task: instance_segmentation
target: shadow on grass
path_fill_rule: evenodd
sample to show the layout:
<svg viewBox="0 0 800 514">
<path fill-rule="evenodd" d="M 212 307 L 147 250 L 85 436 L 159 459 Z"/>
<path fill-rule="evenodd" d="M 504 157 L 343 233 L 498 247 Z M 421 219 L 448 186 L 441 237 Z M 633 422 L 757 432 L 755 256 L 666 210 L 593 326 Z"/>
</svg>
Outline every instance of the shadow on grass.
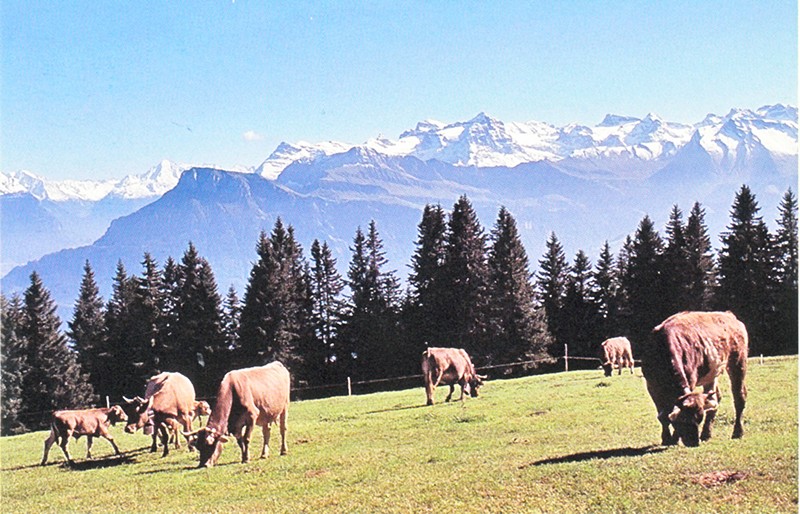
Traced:
<svg viewBox="0 0 800 514">
<path fill-rule="evenodd" d="M 136 462 L 136 456 L 149 450 L 149 446 L 141 448 L 125 451 L 118 455 L 110 455 L 105 457 L 88 460 L 83 460 L 73 461 L 72 465 L 68 465 L 61 455 L 61 460 L 55 460 L 48 463 L 44 466 L 61 466 L 73 470 L 82 471 L 112 467 L 124 464 L 128 464 Z M 6 468 L 2 468 L 2 471 L 16 471 L 30 469 L 41 468 L 40 463 Z"/>
<path fill-rule="evenodd" d="M 520 466 L 520 470 L 532 466 L 579 462 L 596 459 L 607 459 L 623 457 L 637 457 L 649 454 L 659 453 L 664 451 L 668 448 L 661 446 L 651 445 L 646 447 L 634 448 L 630 447 L 595 451 L 583 452 L 557 457 L 548 458 Z"/>
<path fill-rule="evenodd" d="M 417 404 L 415 405 L 403 406 L 399 406 L 390 408 L 371 411 L 366 412 L 363 414 L 376 414 L 390 412 L 407 410 L 423 408 L 430 407 L 424 404 Z M 452 401 L 447 403 L 453 403 Z"/>
</svg>

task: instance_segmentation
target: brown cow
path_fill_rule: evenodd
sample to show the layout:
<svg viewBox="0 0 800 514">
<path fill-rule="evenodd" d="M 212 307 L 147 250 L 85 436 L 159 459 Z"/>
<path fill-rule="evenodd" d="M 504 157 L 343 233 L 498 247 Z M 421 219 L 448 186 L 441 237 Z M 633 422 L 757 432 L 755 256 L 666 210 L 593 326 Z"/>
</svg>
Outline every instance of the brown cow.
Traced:
<svg viewBox="0 0 800 514">
<path fill-rule="evenodd" d="M 229 371 L 224 377 L 219 387 L 215 406 L 210 415 L 206 426 L 193 432 L 184 434 L 199 451 L 200 457 L 199 467 L 211 467 L 215 465 L 222 450 L 222 443 L 227 442 L 229 433 L 235 437 L 241 449 L 243 464 L 249 461 L 249 445 L 254 425 L 262 426 L 263 440 L 261 458 L 268 456 L 271 424 L 278 422 L 281 436 L 281 455 L 287 455 L 286 433 L 290 391 L 290 375 L 287 369 L 278 361 L 263 366 Z"/>
<path fill-rule="evenodd" d="M 606 378 L 611 376 L 614 368 L 618 368 L 620 376 L 624 367 L 629 368 L 632 375 L 634 372 L 634 363 L 630 341 L 625 337 L 616 337 L 607 339 L 601 343 L 600 353 L 600 357 Z"/>
<path fill-rule="evenodd" d="M 44 452 L 41 464 L 45 466 L 51 445 L 60 439 L 59 445 L 69 465 L 73 463 L 67 450 L 67 445 L 71 436 L 77 440 L 80 436 L 87 436 L 87 459 L 91 459 L 91 452 L 93 437 L 103 437 L 111 443 L 116 455 L 121 453 L 108 429 L 108 425 L 128 420 L 121 406 L 116 405 L 110 408 L 100 408 L 80 410 L 60 410 L 53 412 L 51 419 L 51 431 L 44 444 Z"/>
<path fill-rule="evenodd" d="M 650 395 L 655 404 L 662 427 L 662 445 L 676 445 L 680 439 L 687 446 L 699 446 L 699 440 L 711 439 L 712 428 L 721 396 L 717 382 L 718 377 L 727 370 L 731 385 L 735 411 L 733 438 L 741 438 L 743 434 L 742 413 L 745 407 L 747 393 L 745 382 L 748 351 L 748 336 L 745 326 L 731 312 L 681 312 L 670 317 L 653 329 L 652 341 L 643 349 L 642 368 Z M 698 438 L 699 426 L 705 415 L 702 433 Z M 703 392 L 694 392 L 695 388 L 703 386 Z M 674 428 L 674 434 L 670 434 L 670 422 Z"/>
<path fill-rule="evenodd" d="M 173 418 L 166 418 L 165 423 L 170 434 L 170 440 L 169 442 L 174 444 L 176 449 L 180 449 L 179 435 L 183 430 L 183 428 L 177 420 Z M 210 415 L 211 411 L 210 405 L 205 401 L 194 401 L 194 409 L 192 413 L 192 422 L 199 417 L 202 422 L 202 416 L 206 416 Z M 190 445 L 190 450 L 194 449 Z"/>
<path fill-rule="evenodd" d="M 151 452 L 157 452 L 158 442 L 159 435 L 163 446 L 162 456 L 167 456 L 169 451 L 169 433 L 170 419 L 180 423 L 186 431 L 191 430 L 193 415 L 195 408 L 195 390 L 190 380 L 182 374 L 174 372 L 164 372 L 150 378 L 146 386 L 145 398 L 137 397 L 133 399 L 124 398 L 126 403 L 124 407 L 129 419 L 128 424 L 125 428 L 125 432 L 132 433 L 151 422 L 153 427 Z"/>
<path fill-rule="evenodd" d="M 435 388 L 440 384 L 449 385 L 451 390 L 445 400 L 447 403 L 451 400 L 454 390 L 455 384 L 459 384 L 461 388 L 461 395 L 459 399 L 463 402 L 465 390 L 468 390 L 472 397 L 478 397 L 478 389 L 487 377 L 477 374 L 469 356 L 465 350 L 453 348 L 438 348 L 432 347 L 423 352 L 421 364 L 427 398 L 427 405 L 433 405 Z"/>
</svg>

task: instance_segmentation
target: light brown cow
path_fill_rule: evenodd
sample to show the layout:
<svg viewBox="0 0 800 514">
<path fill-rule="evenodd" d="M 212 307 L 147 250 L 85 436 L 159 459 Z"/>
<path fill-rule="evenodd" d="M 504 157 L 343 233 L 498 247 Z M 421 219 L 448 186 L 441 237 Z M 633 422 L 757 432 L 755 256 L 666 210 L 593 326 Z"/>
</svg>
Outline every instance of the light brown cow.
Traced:
<svg viewBox="0 0 800 514">
<path fill-rule="evenodd" d="M 727 370 L 730 381 L 735 410 L 733 438 L 739 438 L 743 436 L 742 414 L 745 407 L 747 392 L 745 382 L 748 351 L 748 336 L 745 326 L 731 312 L 681 312 L 670 317 L 654 328 L 651 341 L 643 348 L 642 368 L 650 395 L 655 404 L 662 427 L 662 445 L 676 445 L 680 439 L 685 446 L 699 446 L 699 440 L 711 439 L 713 424 L 721 396 L 717 382 L 720 375 Z M 699 426 L 705 414 L 705 421 L 702 431 L 698 438 Z M 695 387 L 703 387 L 703 393 L 695 392 Z M 674 434 L 670 434 L 670 423 L 674 428 Z"/>
<path fill-rule="evenodd" d="M 80 410 L 61 410 L 53 412 L 51 419 L 51 431 L 44 444 L 44 452 L 41 464 L 45 466 L 51 445 L 60 439 L 59 445 L 68 463 L 72 465 L 72 461 L 67 449 L 69 438 L 73 436 L 76 440 L 81 436 L 87 436 L 87 459 L 91 459 L 91 452 L 93 437 L 103 437 L 111 443 L 116 455 L 121 453 L 108 429 L 108 425 L 128 420 L 121 406 L 116 405 L 110 408 L 100 408 Z"/>
<path fill-rule="evenodd" d="M 190 380 L 182 374 L 175 372 L 164 372 L 150 378 L 146 386 L 144 399 L 138 396 L 133 399 L 124 398 L 125 402 L 124 408 L 129 419 L 128 424 L 125 428 L 125 432 L 132 433 L 151 422 L 153 427 L 151 452 L 157 452 L 158 442 L 159 435 L 163 446 L 163 456 L 167 456 L 169 451 L 169 427 L 172 420 L 182 425 L 185 431 L 190 431 L 195 408 L 195 390 Z"/>
<path fill-rule="evenodd" d="M 445 400 L 448 403 L 451 399 L 454 391 L 455 383 L 461 386 L 461 395 L 459 400 L 463 401 L 466 389 L 472 397 L 478 397 L 478 390 L 487 376 L 478 375 L 467 352 L 462 349 L 432 347 L 423 352 L 421 364 L 427 399 L 427 405 L 433 405 L 435 389 L 440 384 L 449 385 L 450 389 L 449 393 Z"/>
<path fill-rule="evenodd" d="M 629 340 L 625 337 L 615 337 L 607 339 L 601 343 L 600 353 L 600 357 L 604 371 L 606 377 L 611 377 L 614 368 L 618 368 L 618 374 L 622 374 L 622 368 L 627 367 L 633 375 L 634 371 L 634 360 L 632 355 L 631 344 Z"/>
<path fill-rule="evenodd" d="M 249 462 L 249 446 L 254 425 L 262 426 L 263 440 L 261 458 L 268 456 L 271 424 L 278 422 L 281 436 L 281 455 L 287 455 L 286 432 L 290 393 L 290 373 L 281 363 L 276 361 L 261 367 L 255 367 L 230 371 L 224 377 L 219 387 L 215 405 L 210 415 L 206 426 L 193 432 L 184 434 L 198 450 L 200 455 L 199 467 L 211 467 L 215 465 L 222 450 L 222 444 L 229 440 L 228 433 L 235 437 L 241 449 L 243 463 Z"/>
</svg>

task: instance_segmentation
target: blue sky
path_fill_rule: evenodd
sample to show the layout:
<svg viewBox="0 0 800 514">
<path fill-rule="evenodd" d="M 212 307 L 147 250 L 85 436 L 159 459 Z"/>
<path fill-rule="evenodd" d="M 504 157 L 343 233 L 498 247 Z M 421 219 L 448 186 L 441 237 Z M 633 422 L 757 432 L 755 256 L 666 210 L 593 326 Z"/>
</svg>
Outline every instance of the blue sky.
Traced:
<svg viewBox="0 0 800 514">
<path fill-rule="evenodd" d="M 773 103 L 797 103 L 797 1 L 587 1 L 269 2 L 265 1 L 139 2 L 76 1 L 38 2 L 3 0 L 0 4 L 2 67 L 0 71 L 0 171 L 28 170 L 51 179 L 115 178 L 144 172 L 163 159 L 196 164 L 258 166 L 280 142 L 337 140 L 356 144 L 377 135 L 393 138 L 427 118 L 448 122 L 468 120 L 482 111 L 505 121 L 541 121 L 557 125 L 576 122 L 593 126 L 609 113 L 643 117 L 651 111 L 671 121 L 694 123 L 710 112 L 724 114 L 733 107 L 754 108 Z"/>
</svg>

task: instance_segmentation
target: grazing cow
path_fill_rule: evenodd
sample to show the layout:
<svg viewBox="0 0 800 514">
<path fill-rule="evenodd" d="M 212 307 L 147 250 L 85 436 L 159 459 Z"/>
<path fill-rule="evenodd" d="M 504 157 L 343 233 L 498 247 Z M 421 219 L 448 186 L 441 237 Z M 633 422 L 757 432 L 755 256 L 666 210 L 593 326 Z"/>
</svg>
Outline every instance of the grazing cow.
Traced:
<svg viewBox="0 0 800 514">
<path fill-rule="evenodd" d="M 618 368 L 620 376 L 624 367 L 629 368 L 632 375 L 634 372 L 634 363 L 630 341 L 625 337 L 614 337 L 601 342 L 600 357 L 606 378 L 611 376 L 614 368 Z"/>
<path fill-rule="evenodd" d="M 41 464 L 45 466 L 51 445 L 60 439 L 59 445 L 69 465 L 73 463 L 67 450 L 67 445 L 71 436 L 77 440 L 80 436 L 87 436 L 87 459 L 91 459 L 91 452 L 93 437 L 103 437 L 111 443 L 116 455 L 121 453 L 108 429 L 108 425 L 128 420 L 121 406 L 116 405 L 110 408 L 100 408 L 81 410 L 60 410 L 53 412 L 51 419 L 51 431 L 44 444 L 44 452 Z"/>
<path fill-rule="evenodd" d="M 487 377 L 477 374 L 469 356 L 465 350 L 453 348 L 438 348 L 432 347 L 423 352 L 421 364 L 427 398 L 427 405 L 434 405 L 434 393 L 437 386 L 441 384 L 450 386 L 450 392 L 444 401 L 449 402 L 453 395 L 455 384 L 459 384 L 461 388 L 461 395 L 459 400 L 463 401 L 465 390 L 468 390 L 472 397 L 478 397 L 478 389 Z"/>
<path fill-rule="evenodd" d="M 215 405 L 210 415 L 206 426 L 193 432 L 184 434 L 198 450 L 200 455 L 199 467 L 211 467 L 215 465 L 222 450 L 222 443 L 227 442 L 229 433 L 236 438 L 241 450 L 243 464 L 249 461 L 249 446 L 254 425 L 262 426 L 263 440 L 261 458 L 268 456 L 271 424 L 278 422 L 281 436 L 281 455 L 287 455 L 286 433 L 290 391 L 290 375 L 287 369 L 278 361 L 263 366 L 229 371 L 224 377 L 219 387 Z"/>
<path fill-rule="evenodd" d="M 156 452 L 158 447 L 158 441 L 159 435 L 163 446 L 163 456 L 167 456 L 169 451 L 169 427 L 175 422 L 179 423 L 187 431 L 191 430 L 191 425 L 195 409 L 195 390 L 190 380 L 182 374 L 174 372 L 164 372 L 150 378 L 146 386 L 145 397 L 125 398 L 125 409 L 129 419 L 128 424 L 125 428 L 125 432 L 132 433 L 151 422 L 153 426 L 151 452 Z"/>
<path fill-rule="evenodd" d="M 717 382 L 719 376 L 726 370 L 730 380 L 735 410 L 733 438 L 741 438 L 743 434 L 742 413 L 745 407 L 747 392 L 745 382 L 748 351 L 748 336 L 745 326 L 731 312 L 681 312 L 670 317 L 654 328 L 651 341 L 643 350 L 642 368 L 650 395 L 656 407 L 662 428 L 662 445 L 676 445 L 680 439 L 687 446 L 699 446 L 699 440 L 710 440 L 714 421 L 721 396 Z M 699 426 L 705 415 L 702 433 L 698 438 Z M 703 393 L 693 391 L 696 387 L 703 387 Z M 670 423 L 674 428 L 674 434 L 670 434 Z"/>
</svg>

